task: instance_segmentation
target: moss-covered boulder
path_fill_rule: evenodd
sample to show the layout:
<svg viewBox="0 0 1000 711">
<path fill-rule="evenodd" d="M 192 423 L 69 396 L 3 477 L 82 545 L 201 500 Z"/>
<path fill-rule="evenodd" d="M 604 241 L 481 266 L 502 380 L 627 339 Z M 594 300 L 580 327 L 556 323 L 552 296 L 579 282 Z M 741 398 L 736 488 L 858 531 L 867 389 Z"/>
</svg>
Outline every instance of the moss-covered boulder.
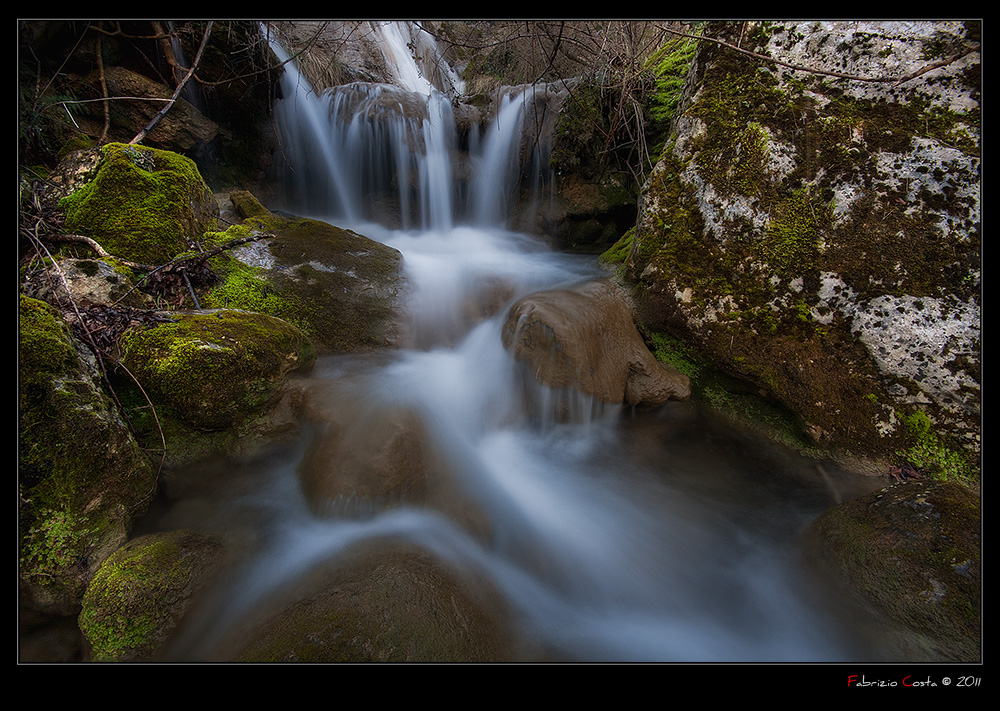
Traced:
<svg viewBox="0 0 1000 711">
<path fill-rule="evenodd" d="M 186 250 L 206 232 L 217 228 L 218 203 L 202 178 L 194 162 L 179 154 L 138 145 L 119 144 L 102 146 L 100 163 L 94 179 L 78 188 L 59 202 L 66 214 L 65 229 L 93 238 L 109 253 L 119 258 L 144 264 L 157 265 L 165 263 Z"/>
<path fill-rule="evenodd" d="M 228 306 L 266 313 L 283 319 L 301 328 L 315 344 L 319 354 L 363 351 L 398 346 L 403 336 L 402 319 L 405 288 L 402 257 L 397 250 L 359 234 L 318 220 L 271 214 L 244 194 L 237 194 L 238 210 L 253 215 L 226 232 L 212 235 L 221 241 L 263 231 L 274 236 L 244 246 L 213 262 L 222 279 L 204 298 L 203 304 L 219 307 Z"/>
<path fill-rule="evenodd" d="M 505 609 L 495 591 L 470 577 L 459 574 L 427 552 L 411 547 L 396 546 L 353 555 L 324 572 L 316 589 L 254 627 L 230 661 L 249 662 L 356 662 L 439 662 L 466 663 L 515 661 L 516 653 Z"/>
<path fill-rule="evenodd" d="M 694 346 L 713 368 L 744 381 L 797 416 L 802 437 L 879 470 L 917 445 L 903 418 L 916 411 L 927 413 L 944 462 L 949 451 L 961 453 L 968 473 L 977 470 L 980 407 L 979 36 L 974 22 L 707 23 L 705 35 L 761 55 L 756 58 L 714 42 L 701 42 L 672 123 L 670 139 L 642 192 L 635 231 L 606 255 L 633 288 L 641 320 L 649 334 L 670 334 Z M 864 81 L 912 74 L 934 64 L 937 68 L 904 82 Z"/>
<path fill-rule="evenodd" d="M 207 584 L 224 558 L 225 546 L 212 537 L 184 530 L 152 534 L 128 542 L 108 558 L 95 575 L 84 596 L 78 623 L 89 648 L 87 660 L 97 662 L 131 662 L 154 661 L 177 628 L 185 613 L 196 600 L 198 592 Z"/>
<path fill-rule="evenodd" d="M 283 393 L 287 377 L 293 372 L 307 372 L 315 362 L 316 353 L 311 341 L 296 327 L 270 315 L 227 309 L 177 314 L 172 321 L 147 328 L 134 328 L 123 336 L 123 363 L 138 380 L 156 404 L 164 405 L 183 421 L 199 429 L 212 430 L 223 429 L 257 416 L 277 403 Z"/>
<path fill-rule="evenodd" d="M 104 559 L 125 541 L 132 522 L 143 513 L 156 488 L 156 474 L 102 387 L 96 360 L 71 334 L 59 314 L 46 303 L 21 296 L 19 318 L 19 541 L 22 602 L 38 610 L 67 615 L 76 610 L 88 581 Z"/>
<path fill-rule="evenodd" d="M 876 641 L 884 654 L 896 655 L 892 661 L 948 662 L 977 662 L 981 656 L 981 520 L 979 495 L 954 482 L 909 481 L 836 506 L 813 523 L 807 535 L 808 546 L 823 571 L 831 575 L 837 589 L 845 589 L 874 620 L 887 626 L 886 636 Z"/>
</svg>

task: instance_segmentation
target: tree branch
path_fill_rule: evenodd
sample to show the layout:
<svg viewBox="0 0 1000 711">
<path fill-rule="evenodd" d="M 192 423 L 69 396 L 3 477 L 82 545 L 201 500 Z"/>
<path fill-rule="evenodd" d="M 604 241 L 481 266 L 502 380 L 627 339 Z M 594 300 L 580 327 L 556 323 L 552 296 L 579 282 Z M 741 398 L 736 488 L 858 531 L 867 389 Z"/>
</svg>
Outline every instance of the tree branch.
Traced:
<svg viewBox="0 0 1000 711">
<path fill-rule="evenodd" d="M 176 101 L 187 82 L 194 73 L 201 59 L 208 42 L 212 28 L 213 22 L 209 20 L 200 47 L 190 69 L 184 77 L 178 84 L 173 95 L 166 105 L 161 110 L 140 133 L 135 136 L 129 143 L 134 144 L 140 143 L 159 122 L 166 114 Z"/>
<path fill-rule="evenodd" d="M 856 81 L 879 83 L 889 83 L 896 82 L 900 84 L 907 82 L 937 68 L 945 66 L 973 52 L 977 48 L 971 46 L 951 57 L 926 66 L 902 77 L 866 77 L 828 70 L 816 69 L 803 66 L 780 60 L 753 52 L 721 40 L 682 32 L 664 27 L 665 31 L 680 36 L 706 42 L 710 42 L 762 61 L 786 67 L 794 70 Z"/>
</svg>

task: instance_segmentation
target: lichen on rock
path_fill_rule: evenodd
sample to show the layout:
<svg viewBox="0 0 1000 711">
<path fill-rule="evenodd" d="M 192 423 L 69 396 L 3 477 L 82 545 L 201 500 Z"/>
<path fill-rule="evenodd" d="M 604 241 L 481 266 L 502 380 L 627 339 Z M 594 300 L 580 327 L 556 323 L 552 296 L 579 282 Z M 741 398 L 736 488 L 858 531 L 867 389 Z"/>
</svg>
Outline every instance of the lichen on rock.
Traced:
<svg viewBox="0 0 1000 711">
<path fill-rule="evenodd" d="M 870 23 L 807 22 L 778 23 L 707 23 L 705 35 L 764 57 L 760 59 L 710 41 L 701 44 L 665 150 L 643 189 L 635 232 L 609 256 L 631 285 L 644 328 L 685 338 L 717 369 L 746 380 L 801 418 L 802 429 L 821 445 L 866 458 L 878 468 L 911 442 L 899 419 L 916 408 L 927 412 L 942 440 L 967 459 L 969 473 L 977 469 L 979 402 L 979 56 L 975 33 L 962 22 Z M 911 73 L 936 61 L 937 69 L 898 85 L 832 76 L 829 72 L 875 78 Z M 767 58 L 806 68 L 796 70 Z"/>
</svg>

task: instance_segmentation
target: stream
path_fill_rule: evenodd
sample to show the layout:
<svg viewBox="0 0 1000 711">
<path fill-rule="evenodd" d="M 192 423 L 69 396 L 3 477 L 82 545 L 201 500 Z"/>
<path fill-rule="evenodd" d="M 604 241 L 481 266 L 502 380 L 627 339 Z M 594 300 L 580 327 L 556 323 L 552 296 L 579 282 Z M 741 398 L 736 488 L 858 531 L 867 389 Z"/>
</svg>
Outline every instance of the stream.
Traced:
<svg viewBox="0 0 1000 711">
<path fill-rule="evenodd" d="M 420 90 L 428 108 L 421 118 L 391 109 L 397 87 L 353 85 L 335 93 L 313 94 L 290 63 L 274 113 L 296 178 L 300 213 L 328 220 L 400 250 L 410 286 L 411 346 L 388 353 L 321 357 L 307 385 L 328 399 L 327 406 L 365 423 L 401 409 L 415 416 L 434 456 L 442 488 L 477 512 L 478 526 L 471 526 L 447 508 L 416 501 L 344 501 L 319 513 L 303 493 L 300 473 L 318 434 L 306 426 L 299 441 L 244 467 L 206 464 L 173 477 L 170 509 L 156 512 L 156 527 L 222 531 L 240 543 L 243 564 L 185 629 L 173 652 L 180 661 L 212 660 L 228 638 L 318 566 L 374 541 L 401 541 L 429 552 L 447 565 L 485 579 L 510 609 L 516 633 L 554 662 L 827 662 L 868 660 L 870 649 L 808 574 L 798 542 L 807 525 L 829 506 L 880 487 L 880 482 L 808 460 L 718 422 L 695 402 L 672 402 L 652 412 L 600 405 L 580 394 L 551 392 L 528 379 L 501 344 L 501 328 L 510 303 L 529 293 L 606 277 L 594 257 L 556 253 L 531 236 L 507 229 L 504 218 L 526 101 L 513 91 L 471 152 L 474 178 L 466 185 L 454 181 L 454 131 L 449 102 L 431 89 Z M 402 226 L 390 228 L 373 221 L 364 199 L 387 175 L 405 172 L 413 189 L 400 192 Z M 423 153 L 402 148 L 402 140 L 420 135 Z M 503 284 L 505 299 L 490 301 L 492 284 Z"/>
</svg>

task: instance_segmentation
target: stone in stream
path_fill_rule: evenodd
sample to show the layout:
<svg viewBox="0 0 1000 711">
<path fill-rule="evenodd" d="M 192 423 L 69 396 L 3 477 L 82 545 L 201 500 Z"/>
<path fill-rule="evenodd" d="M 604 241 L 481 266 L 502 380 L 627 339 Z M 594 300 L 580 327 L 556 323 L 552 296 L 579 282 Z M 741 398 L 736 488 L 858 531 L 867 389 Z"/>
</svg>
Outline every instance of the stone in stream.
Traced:
<svg viewBox="0 0 1000 711">
<path fill-rule="evenodd" d="M 848 591 L 844 599 L 855 601 L 858 616 L 872 621 L 867 628 L 879 631 L 874 643 L 891 656 L 917 662 L 978 662 L 981 658 L 981 530 L 980 495 L 955 482 L 918 480 L 905 482 L 841 504 L 827 511 L 812 524 L 806 535 L 807 548 L 822 571 L 831 575 L 833 589 Z"/>
<path fill-rule="evenodd" d="M 606 281 L 593 281 L 571 288 L 535 292 L 515 303 L 510 309 L 502 334 L 503 344 L 516 358 L 529 366 L 539 383 L 554 388 L 573 387 L 604 402 L 634 406 L 658 407 L 670 400 L 685 400 L 691 395 L 688 376 L 658 362 L 643 341 L 634 323 L 631 308 L 619 288 Z"/>
<path fill-rule="evenodd" d="M 235 662 L 489 662 L 512 661 L 524 655 L 513 638 L 507 613 L 495 590 L 470 575 L 460 574 L 426 552 L 407 545 L 388 545 L 361 552 L 315 572 L 300 590 L 300 597 L 251 628 L 247 636 L 219 653 Z"/>
</svg>

